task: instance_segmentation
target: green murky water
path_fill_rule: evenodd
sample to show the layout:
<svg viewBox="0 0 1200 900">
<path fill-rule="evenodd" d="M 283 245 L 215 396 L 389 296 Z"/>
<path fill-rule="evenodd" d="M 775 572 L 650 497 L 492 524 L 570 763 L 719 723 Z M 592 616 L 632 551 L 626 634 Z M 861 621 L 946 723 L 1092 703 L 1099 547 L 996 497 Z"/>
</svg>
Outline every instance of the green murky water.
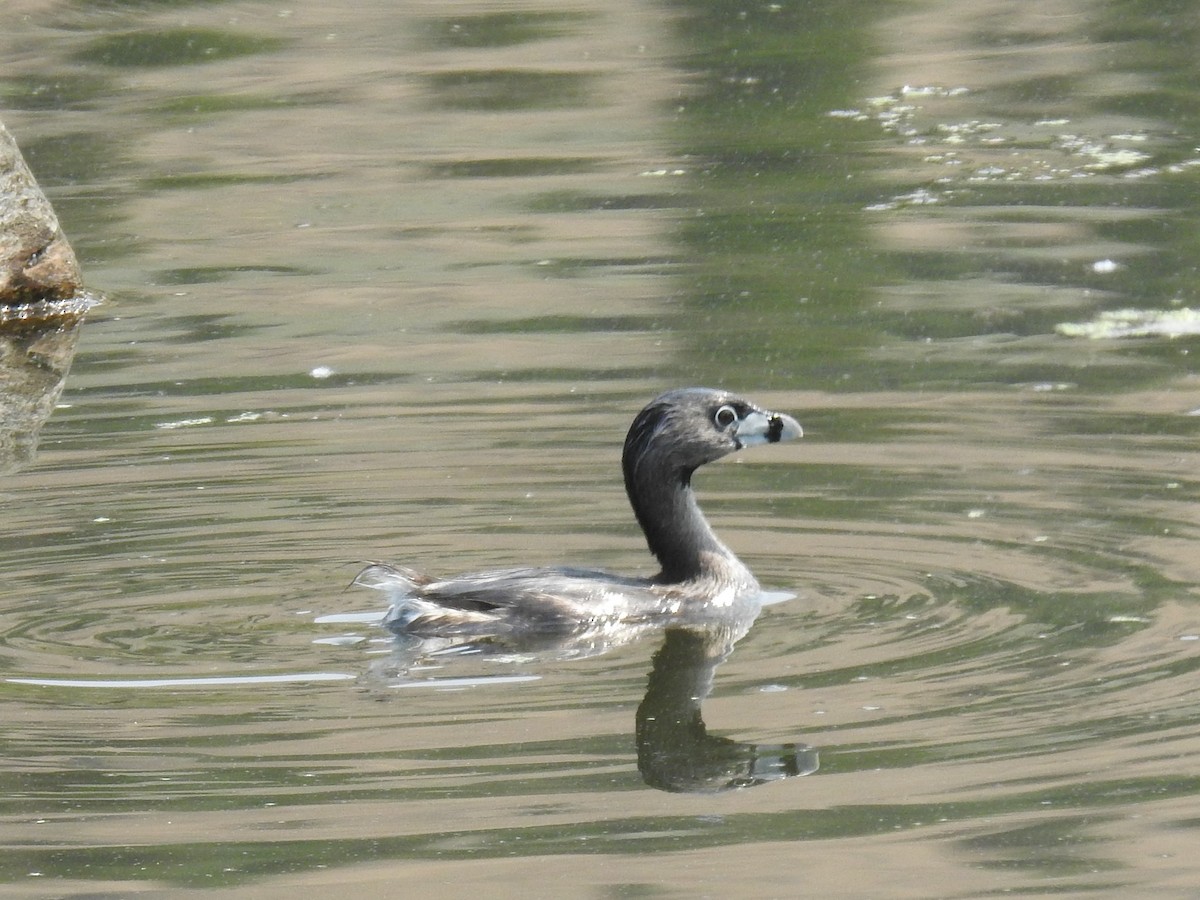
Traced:
<svg viewBox="0 0 1200 900">
<path fill-rule="evenodd" d="M 62 2 L 17 2 L 0 12 L 0 107 L 106 303 L 88 316 L 60 405 L 43 428 L 37 459 L 1 480 L 0 660 L 4 709 L 0 877 L 12 897 L 371 894 L 768 897 L 1187 896 L 1194 890 L 1200 759 L 1197 294 L 1200 140 L 1196 13 L 1168 2 L 630 4 Z M 697 483 L 715 527 L 769 585 L 796 593 L 735 634 L 698 645 L 657 635 L 576 658 L 408 660 L 371 621 L 376 597 L 344 589 L 362 560 L 387 558 L 443 574 L 520 563 L 574 563 L 648 574 L 651 568 L 620 489 L 618 454 L 628 419 L 659 389 L 693 382 L 732 387 L 802 420 L 805 440 L 712 466 Z M 712 793 L 701 764 L 763 776 L 758 787 Z M 663 710 L 701 715 L 708 729 L 665 727 Z"/>
</svg>

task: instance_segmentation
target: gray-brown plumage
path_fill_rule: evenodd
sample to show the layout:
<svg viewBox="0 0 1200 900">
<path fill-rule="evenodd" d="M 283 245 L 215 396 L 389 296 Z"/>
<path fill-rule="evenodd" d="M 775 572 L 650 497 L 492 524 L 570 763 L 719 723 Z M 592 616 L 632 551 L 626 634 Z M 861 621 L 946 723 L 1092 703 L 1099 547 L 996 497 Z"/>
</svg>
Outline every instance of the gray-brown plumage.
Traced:
<svg viewBox="0 0 1200 900">
<path fill-rule="evenodd" d="M 661 571 L 653 578 L 636 578 L 577 568 L 521 568 L 479 572 L 442 581 L 401 567 L 378 564 L 364 569 L 354 583 L 384 591 L 391 605 L 383 623 L 395 631 L 420 635 L 486 635 L 520 631 L 571 632 L 598 628 L 607 623 L 628 625 L 730 608 L 736 603 L 751 602 L 761 593 L 757 580 L 732 551 L 719 540 L 697 505 L 690 481 L 697 467 L 745 447 L 800 437 L 803 431 L 792 417 L 764 410 L 725 391 L 691 387 L 664 393 L 639 412 L 626 437 L 622 460 L 627 495 Z"/>
</svg>

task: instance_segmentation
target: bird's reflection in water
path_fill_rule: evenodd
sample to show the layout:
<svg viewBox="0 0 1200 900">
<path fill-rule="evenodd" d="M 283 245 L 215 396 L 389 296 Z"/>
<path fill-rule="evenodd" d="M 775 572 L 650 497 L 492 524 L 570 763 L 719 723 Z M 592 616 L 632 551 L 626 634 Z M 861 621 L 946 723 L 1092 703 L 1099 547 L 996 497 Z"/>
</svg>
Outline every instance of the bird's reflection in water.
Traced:
<svg viewBox="0 0 1200 900">
<path fill-rule="evenodd" d="M 711 792 L 752 786 L 814 772 L 818 767 L 818 750 L 805 744 L 760 745 L 740 742 L 709 734 L 702 716 L 701 702 L 711 692 L 715 669 L 728 657 L 740 635 L 724 627 L 703 628 L 672 627 L 665 630 L 663 643 L 655 654 L 646 692 L 636 714 L 636 733 L 639 769 L 647 785 L 672 792 Z"/>
<path fill-rule="evenodd" d="M 712 689 L 716 668 L 730 656 L 737 641 L 747 633 L 761 609 L 761 604 L 741 604 L 738 608 L 692 616 L 630 622 L 567 635 L 522 633 L 454 639 L 397 635 L 392 653 L 374 665 L 368 679 L 380 688 L 453 687 L 536 679 L 513 668 L 498 674 L 494 664 L 520 664 L 524 673 L 530 663 L 580 659 L 595 656 L 658 632 L 663 641 L 654 655 L 646 691 L 636 713 L 636 741 L 639 771 L 648 786 L 671 792 L 710 792 L 751 787 L 817 771 L 818 751 L 805 743 L 752 744 L 708 734 L 700 706 Z M 489 662 L 488 674 L 463 677 L 455 672 L 467 659 Z"/>
</svg>

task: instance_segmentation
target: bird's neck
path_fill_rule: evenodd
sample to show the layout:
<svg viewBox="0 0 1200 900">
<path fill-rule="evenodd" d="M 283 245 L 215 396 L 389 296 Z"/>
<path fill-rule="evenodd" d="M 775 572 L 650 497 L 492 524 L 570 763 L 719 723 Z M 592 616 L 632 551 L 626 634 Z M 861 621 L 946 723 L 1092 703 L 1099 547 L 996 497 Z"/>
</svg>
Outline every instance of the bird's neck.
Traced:
<svg viewBox="0 0 1200 900">
<path fill-rule="evenodd" d="M 755 584 L 753 576 L 730 549 L 717 537 L 697 504 L 688 475 L 643 466 L 627 475 L 626 486 L 630 501 L 650 549 L 663 567 L 658 579 L 664 583 L 678 583 L 699 579 L 712 580 L 739 586 Z"/>
</svg>

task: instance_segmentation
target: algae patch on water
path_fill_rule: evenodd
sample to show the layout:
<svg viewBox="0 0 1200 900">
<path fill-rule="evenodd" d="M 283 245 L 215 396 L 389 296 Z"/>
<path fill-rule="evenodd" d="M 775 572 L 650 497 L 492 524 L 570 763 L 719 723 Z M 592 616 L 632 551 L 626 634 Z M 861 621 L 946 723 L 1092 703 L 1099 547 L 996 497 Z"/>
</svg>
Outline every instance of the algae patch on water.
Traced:
<svg viewBox="0 0 1200 900">
<path fill-rule="evenodd" d="M 1131 337 L 1163 336 L 1172 338 L 1191 335 L 1200 335 L 1200 312 L 1189 308 L 1170 310 L 1143 310 L 1129 308 L 1102 312 L 1090 322 L 1078 323 L 1062 323 L 1056 326 L 1056 332 L 1064 336 L 1097 339 Z"/>
</svg>

